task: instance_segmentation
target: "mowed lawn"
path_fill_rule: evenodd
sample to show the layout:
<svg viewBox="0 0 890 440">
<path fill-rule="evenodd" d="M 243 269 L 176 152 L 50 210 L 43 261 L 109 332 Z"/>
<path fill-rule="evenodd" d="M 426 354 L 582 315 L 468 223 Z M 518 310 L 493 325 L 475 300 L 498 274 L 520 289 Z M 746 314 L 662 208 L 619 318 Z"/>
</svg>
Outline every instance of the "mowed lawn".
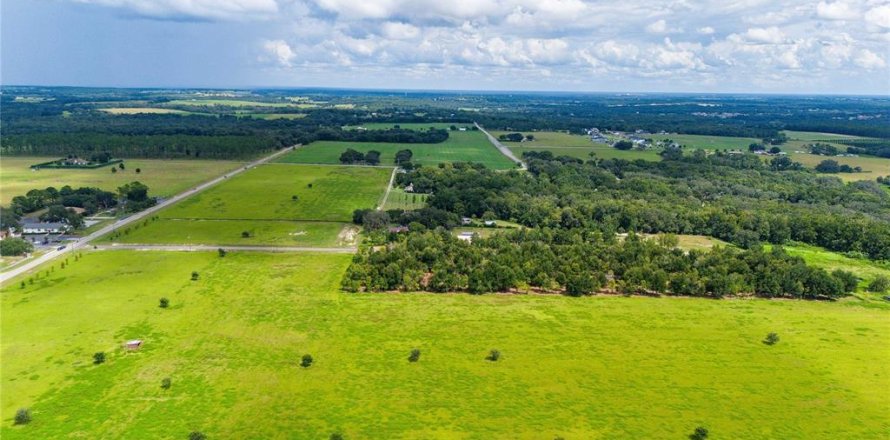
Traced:
<svg viewBox="0 0 890 440">
<path fill-rule="evenodd" d="M 339 222 L 273 221 L 265 220 L 207 220 L 158 218 L 126 228 L 121 233 L 105 236 L 102 242 L 109 243 L 146 244 L 180 244 L 238 246 L 289 246 L 334 247 L 351 243 L 345 243 L 337 237 L 346 228 L 350 228 L 350 224 Z M 244 232 L 248 233 L 247 237 L 242 236 Z"/>
<path fill-rule="evenodd" d="M 515 164 L 499 152 L 480 131 L 450 131 L 448 139 L 442 143 L 432 144 L 411 144 L 364 142 L 318 141 L 302 147 L 277 159 L 277 162 L 298 163 L 339 164 L 339 156 L 349 148 L 365 153 L 371 150 L 381 151 L 381 165 L 394 165 L 395 155 L 398 150 L 409 149 L 413 152 L 412 162 L 423 165 L 431 166 L 446 162 L 472 162 L 481 163 L 492 169 L 515 169 Z M 398 124 L 403 128 L 409 128 L 417 130 L 425 129 L 432 125 L 445 129 L 449 124 Z M 387 128 L 394 124 L 368 124 L 366 128 Z"/>
<path fill-rule="evenodd" d="M 34 164 L 57 159 L 60 157 L 14 157 L 4 156 L 0 162 L 0 204 L 7 205 L 15 196 L 23 195 L 32 189 L 43 189 L 49 186 L 60 188 L 66 184 L 76 188 L 83 186 L 96 187 L 114 192 L 120 186 L 133 181 L 139 181 L 149 186 L 150 194 L 154 196 L 171 196 L 238 167 L 241 163 L 232 161 L 192 160 L 125 159 L 125 170 L 112 173 L 109 167 L 88 170 L 74 169 L 42 169 L 35 172 L 28 167 Z M 136 167 L 142 170 L 138 175 L 135 171 Z"/>
<path fill-rule="evenodd" d="M 196 429 L 211 438 L 327 438 L 336 431 L 348 439 L 381 438 L 672 439 L 685 438 L 697 426 L 706 426 L 714 439 L 879 439 L 887 435 L 890 380 L 890 310 L 878 302 L 867 308 L 856 301 L 822 302 L 667 298 L 436 294 L 345 294 L 336 289 L 350 255 L 231 253 L 222 259 L 214 253 L 87 252 L 82 259 L 20 288 L 16 279 L 0 291 L 2 370 L 2 438 L 7 439 L 60 438 L 185 438 Z M 29 407 L 34 420 L 27 426 L 12 426 L 14 412 Z M 134 337 L 145 340 L 142 350 L 127 353 L 120 344 Z M 774 347 L 760 343 L 767 332 L 777 332 L 782 340 Z M 315 361 L 309 369 L 298 366 L 302 354 L 311 354 Z M 503 353 L 498 363 L 483 359 L 492 348 Z M 93 352 L 107 352 L 105 364 L 92 365 Z M 412 347 L 422 351 L 419 363 L 406 361 Z M 159 297 L 170 298 L 170 309 L 158 308 Z M 161 379 L 170 377 L 172 386 L 162 390 Z M 192 270 L 200 273 L 199 281 L 189 281 Z"/>
<path fill-rule="evenodd" d="M 535 141 L 519 142 L 501 142 L 521 159 L 523 153 L 529 151 L 548 151 L 557 156 L 566 156 L 573 157 L 583 160 L 588 160 L 592 158 L 591 153 L 595 154 L 595 158 L 606 159 L 618 158 L 630 160 L 640 159 L 649 160 L 660 160 L 657 149 L 621 151 L 606 144 L 593 142 L 586 136 L 576 135 L 560 132 L 522 132 L 526 134 L 530 134 L 535 137 Z M 492 131 L 491 134 L 496 137 L 502 134 L 511 133 L 504 131 Z"/>
<path fill-rule="evenodd" d="M 718 136 L 702 135 L 680 134 L 655 134 L 645 136 L 654 142 L 669 139 L 680 144 L 693 149 L 722 150 L 731 150 L 735 149 L 747 151 L 749 145 L 753 143 L 762 143 L 760 139 L 744 137 Z"/>
<path fill-rule="evenodd" d="M 193 197 L 187 199 L 158 214 L 162 218 L 198 219 L 261 220 L 311 220 L 341 222 L 351 222 L 354 209 L 376 207 L 387 187 L 392 169 L 387 168 L 277 164 L 269 164 L 256 167 Z"/>
</svg>

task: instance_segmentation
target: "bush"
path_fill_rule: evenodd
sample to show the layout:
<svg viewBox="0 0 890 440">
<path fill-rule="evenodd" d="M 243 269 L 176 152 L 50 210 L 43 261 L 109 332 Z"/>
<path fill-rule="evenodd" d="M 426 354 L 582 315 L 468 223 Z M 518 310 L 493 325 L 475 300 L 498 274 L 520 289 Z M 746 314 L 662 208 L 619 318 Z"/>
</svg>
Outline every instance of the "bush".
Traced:
<svg viewBox="0 0 890 440">
<path fill-rule="evenodd" d="M 93 363 L 98 365 L 104 363 L 106 359 L 106 356 L 104 352 L 95 352 L 93 356 Z"/>
<path fill-rule="evenodd" d="M 331 440 L 344 440 L 344 438 L 342 434 L 338 433 L 332 433 L 329 438 Z"/>
<path fill-rule="evenodd" d="M 494 362 L 498 361 L 501 355 L 502 354 L 498 351 L 500 350 L 492 349 L 489 354 L 486 358 L 486 360 Z"/>
<path fill-rule="evenodd" d="M 241 233 L 241 237 L 244 238 L 249 238 L 250 236 L 250 232 L 248 231 L 244 231 Z"/>
<path fill-rule="evenodd" d="M 168 308 L 169 306 L 169 299 L 164 297 L 161 297 L 159 301 L 159 307 L 162 308 Z"/>
<path fill-rule="evenodd" d="M 880 293 L 885 292 L 890 286 L 890 278 L 883 275 L 879 275 L 869 283 L 868 288 L 869 292 Z"/>
<path fill-rule="evenodd" d="M 199 274 L 197 271 L 193 271 L 191 274 L 191 280 L 193 281 L 197 281 L 199 278 Z"/>
<path fill-rule="evenodd" d="M 206 435 L 199 431 L 194 431 L 189 434 L 188 439 L 191 440 L 206 440 Z"/>
<path fill-rule="evenodd" d="M 227 252 L 225 249 L 221 248 L 219 248 L 218 251 L 219 257 L 221 258 L 226 256 Z"/>
<path fill-rule="evenodd" d="M 313 361 L 314 361 L 313 357 L 309 354 L 304 354 L 301 359 L 300 366 L 304 368 L 307 368 L 312 365 Z"/>
<path fill-rule="evenodd" d="M 33 245 L 29 242 L 20 238 L 8 238 L 0 241 L 0 255 L 5 256 L 17 256 L 32 252 L 33 250 Z"/>
<path fill-rule="evenodd" d="M 633 148 L 633 143 L 629 141 L 625 140 L 622 140 L 617 142 L 612 146 L 615 148 L 619 150 L 625 150 L 623 151 L 629 150 Z"/>
<path fill-rule="evenodd" d="M 412 349 L 408 359 L 410 363 L 411 362 L 417 362 L 419 359 L 421 353 L 420 350 L 415 348 L 416 349 Z"/>
<path fill-rule="evenodd" d="M 171 378 L 167 377 L 167 378 L 162 379 L 161 384 L 161 388 L 166 390 L 170 388 L 172 384 Z"/>
<path fill-rule="evenodd" d="M 771 331 L 762 342 L 767 345 L 772 345 L 776 344 L 779 340 L 779 336 L 775 333 Z"/>
<path fill-rule="evenodd" d="M 690 440 L 703 440 L 707 439 L 709 433 L 707 429 L 703 427 L 700 426 L 696 428 L 695 429 L 693 433 L 693 434 L 688 435 Z"/>
<path fill-rule="evenodd" d="M 27 424 L 31 422 L 32 418 L 29 408 L 21 408 L 17 410 L 14 419 L 14 425 L 23 425 Z"/>
</svg>

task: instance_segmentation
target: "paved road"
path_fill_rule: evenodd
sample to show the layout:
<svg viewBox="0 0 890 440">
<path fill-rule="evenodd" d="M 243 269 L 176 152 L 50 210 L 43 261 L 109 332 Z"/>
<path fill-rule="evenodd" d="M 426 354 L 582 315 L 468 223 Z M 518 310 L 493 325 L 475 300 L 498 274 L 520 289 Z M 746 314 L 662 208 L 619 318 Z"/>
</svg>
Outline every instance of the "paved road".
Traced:
<svg viewBox="0 0 890 440">
<path fill-rule="evenodd" d="M 333 253 L 347 253 L 351 254 L 357 251 L 357 247 L 343 247 L 335 248 L 313 247 L 260 246 L 242 246 L 184 245 L 154 245 L 132 244 L 114 244 L 112 245 L 97 245 L 95 248 L 99 250 L 126 250 L 149 251 L 169 251 L 180 252 L 203 251 L 215 251 L 221 248 L 227 251 L 279 252 L 310 252 Z"/>
<path fill-rule="evenodd" d="M 520 164 L 522 170 L 526 170 L 526 165 L 524 162 L 514 155 L 512 151 L 501 143 L 493 136 L 477 123 L 474 122 L 474 125 L 487 136 L 488 140 L 504 155 L 516 163 Z"/>
<path fill-rule="evenodd" d="M 0 283 L 5 282 L 42 264 L 86 246 L 90 242 L 117 229 L 138 221 L 183 199 L 201 192 L 227 179 L 256 166 L 267 162 L 289 152 L 299 146 L 294 146 L 279 151 L 253 162 L 247 164 L 242 167 L 169 198 L 152 207 L 117 221 L 98 230 L 74 242 L 70 243 L 61 249 L 56 249 L 21 265 L 0 274 Z"/>
</svg>

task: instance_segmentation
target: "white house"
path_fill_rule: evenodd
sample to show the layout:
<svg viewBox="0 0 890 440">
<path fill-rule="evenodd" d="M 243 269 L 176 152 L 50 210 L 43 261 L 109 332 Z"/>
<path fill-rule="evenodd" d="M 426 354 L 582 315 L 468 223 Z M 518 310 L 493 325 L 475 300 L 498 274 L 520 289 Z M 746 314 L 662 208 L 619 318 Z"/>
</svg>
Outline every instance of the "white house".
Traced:
<svg viewBox="0 0 890 440">
<path fill-rule="evenodd" d="M 69 225 L 59 222 L 27 222 L 22 224 L 22 234 L 39 234 L 60 233 L 64 233 L 69 229 Z"/>
</svg>

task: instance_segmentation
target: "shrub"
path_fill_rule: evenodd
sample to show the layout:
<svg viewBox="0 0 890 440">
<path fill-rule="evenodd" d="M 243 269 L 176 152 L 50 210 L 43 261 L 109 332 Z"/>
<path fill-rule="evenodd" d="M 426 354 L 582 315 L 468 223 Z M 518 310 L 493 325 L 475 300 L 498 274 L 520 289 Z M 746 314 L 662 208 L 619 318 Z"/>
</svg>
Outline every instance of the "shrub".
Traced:
<svg viewBox="0 0 890 440">
<path fill-rule="evenodd" d="M 408 358 L 409 362 L 417 362 L 419 359 L 421 353 L 420 350 L 415 348 L 416 349 L 412 349 Z"/>
<path fill-rule="evenodd" d="M 249 238 L 250 236 L 250 232 L 248 231 L 244 231 L 241 233 L 241 237 L 244 238 Z"/>
<path fill-rule="evenodd" d="M 206 435 L 199 431 L 193 431 L 189 434 L 188 439 L 191 440 L 206 440 Z"/>
<path fill-rule="evenodd" d="M 709 433 L 707 429 L 703 427 L 700 426 L 696 428 L 695 429 L 693 433 L 693 434 L 688 435 L 690 440 L 703 440 L 707 439 Z"/>
<path fill-rule="evenodd" d="M 169 306 L 169 299 L 164 297 L 161 297 L 159 301 L 159 307 L 162 308 L 168 308 Z"/>
<path fill-rule="evenodd" d="M 14 419 L 14 425 L 23 425 L 27 424 L 31 422 L 32 418 L 29 408 L 21 408 L 17 410 Z"/>
<path fill-rule="evenodd" d="M 227 252 L 225 249 L 221 248 L 219 248 L 218 251 L 219 257 L 221 258 L 226 256 Z"/>
<path fill-rule="evenodd" d="M 104 363 L 106 359 L 106 356 L 104 352 L 95 352 L 93 356 L 93 363 L 98 365 Z"/>
<path fill-rule="evenodd" d="M 191 274 L 191 280 L 194 281 L 198 280 L 199 278 L 199 274 L 197 271 L 193 271 Z"/>
<path fill-rule="evenodd" d="M 33 250 L 33 244 L 20 238 L 11 237 L 0 241 L 0 255 L 5 256 L 17 256 L 32 252 Z"/>
<path fill-rule="evenodd" d="M 871 292 L 880 293 L 886 291 L 890 286 L 890 278 L 883 275 L 878 275 L 875 279 L 870 282 L 867 289 Z"/>
<path fill-rule="evenodd" d="M 297 201 L 299 199 L 297 195 L 292 195 L 291 200 L 293 201 Z"/>
<path fill-rule="evenodd" d="M 494 362 L 498 361 L 501 355 L 502 354 L 498 351 L 500 350 L 492 349 L 489 354 L 486 358 L 486 360 Z"/>
<path fill-rule="evenodd" d="M 762 342 L 767 345 L 772 345 L 776 344 L 779 340 L 779 336 L 775 333 L 771 331 Z"/>
<path fill-rule="evenodd" d="M 162 379 L 161 384 L 161 388 L 164 389 L 168 389 L 171 387 L 172 383 L 171 378 L 167 377 L 167 378 Z"/>
<path fill-rule="evenodd" d="M 309 354 L 304 354 L 301 359 L 300 366 L 304 368 L 307 368 L 312 365 L 313 361 L 313 357 Z"/>
<path fill-rule="evenodd" d="M 344 438 L 342 434 L 338 433 L 334 432 L 336 433 L 332 433 L 329 438 L 331 440 L 344 440 Z"/>
</svg>

